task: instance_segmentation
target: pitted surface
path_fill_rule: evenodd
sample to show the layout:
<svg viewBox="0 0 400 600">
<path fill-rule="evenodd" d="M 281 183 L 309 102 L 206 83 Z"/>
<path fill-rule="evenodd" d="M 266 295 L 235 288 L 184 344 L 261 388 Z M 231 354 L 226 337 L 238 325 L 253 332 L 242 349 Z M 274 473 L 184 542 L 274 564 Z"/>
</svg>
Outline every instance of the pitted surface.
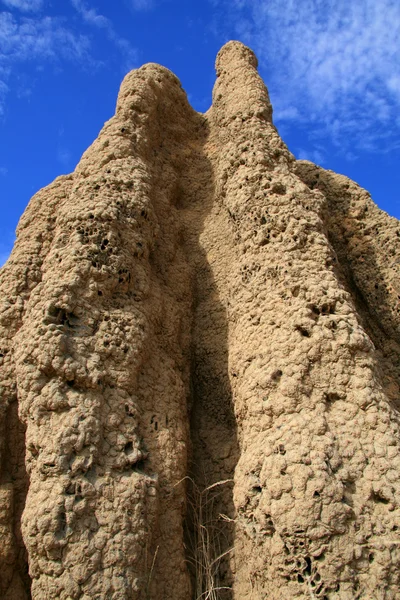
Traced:
<svg viewBox="0 0 400 600">
<path fill-rule="evenodd" d="M 0 533 L 0 595 L 8 600 L 35 599 L 188 600 L 199 595 L 191 545 L 196 510 L 185 478 L 188 474 L 200 489 L 226 480 L 213 500 L 211 514 L 216 553 L 209 559 L 219 566 L 215 580 L 221 600 L 316 598 L 342 600 L 397 599 L 399 584 L 400 511 L 399 360 L 399 223 L 378 209 L 365 191 L 349 180 L 302 161 L 296 162 L 274 128 L 268 92 L 258 74 L 255 54 L 237 41 L 226 44 L 217 57 L 213 105 L 205 116 L 193 112 L 175 75 L 154 63 L 131 72 L 122 83 L 115 116 L 107 123 L 72 175 L 63 177 L 34 196 L 20 222 L 17 241 L 10 259 L 0 273 L 0 394 Z"/>
</svg>

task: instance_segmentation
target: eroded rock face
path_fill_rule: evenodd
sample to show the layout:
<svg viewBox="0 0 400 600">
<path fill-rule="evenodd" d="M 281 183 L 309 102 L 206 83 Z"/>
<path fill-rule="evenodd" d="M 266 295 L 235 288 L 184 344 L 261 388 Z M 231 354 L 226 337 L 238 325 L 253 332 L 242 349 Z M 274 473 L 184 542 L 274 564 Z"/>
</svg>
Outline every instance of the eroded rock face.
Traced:
<svg viewBox="0 0 400 600">
<path fill-rule="evenodd" d="M 219 51 L 212 108 L 204 116 L 192 110 L 176 76 L 161 66 L 150 64 L 128 74 L 121 87 L 116 112 L 70 176 L 61 177 L 34 196 L 20 222 L 14 253 L 1 271 L 0 344 L 0 466 L 0 596 L 8 600 L 45 599 L 191 600 L 215 586 L 220 599 L 365 598 L 394 599 L 398 596 L 400 556 L 399 315 L 400 223 L 376 208 L 366 192 L 347 179 L 303 161 L 296 162 L 273 127 L 271 106 L 252 51 L 238 42 L 230 42 Z"/>
</svg>

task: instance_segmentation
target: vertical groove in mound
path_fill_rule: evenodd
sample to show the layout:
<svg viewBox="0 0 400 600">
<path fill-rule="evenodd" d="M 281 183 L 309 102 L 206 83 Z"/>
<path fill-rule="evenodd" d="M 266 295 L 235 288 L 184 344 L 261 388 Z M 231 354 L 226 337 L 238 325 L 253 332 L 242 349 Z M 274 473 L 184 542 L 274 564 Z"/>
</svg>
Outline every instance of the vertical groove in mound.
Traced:
<svg viewBox="0 0 400 600">
<path fill-rule="evenodd" d="M 399 410 L 400 368 L 400 225 L 398 220 L 390 217 L 375 205 L 366 191 L 346 177 L 325 170 L 306 161 L 297 161 L 295 172 L 310 188 L 322 190 L 327 200 L 324 220 L 329 240 L 336 254 L 338 271 L 345 285 L 352 295 L 364 327 L 370 336 L 381 355 L 380 362 L 384 378 L 385 392 Z"/>
<path fill-rule="evenodd" d="M 228 353 L 229 349 L 227 311 L 223 296 L 224 282 L 223 274 L 228 266 L 226 247 L 230 232 L 225 214 L 220 212 L 215 201 L 214 181 L 210 153 L 212 146 L 208 121 L 204 121 L 204 136 L 193 150 L 193 159 L 187 163 L 184 175 L 181 179 L 182 194 L 185 199 L 181 210 L 186 252 L 193 275 L 192 286 L 193 301 L 192 305 L 190 423 L 191 450 L 188 469 L 188 512 L 186 522 L 186 540 L 188 564 L 192 576 L 194 599 L 206 593 L 216 593 L 221 599 L 233 598 L 230 589 L 233 582 L 230 559 L 234 544 L 233 476 L 238 457 L 236 425 L 228 368 Z"/>
</svg>

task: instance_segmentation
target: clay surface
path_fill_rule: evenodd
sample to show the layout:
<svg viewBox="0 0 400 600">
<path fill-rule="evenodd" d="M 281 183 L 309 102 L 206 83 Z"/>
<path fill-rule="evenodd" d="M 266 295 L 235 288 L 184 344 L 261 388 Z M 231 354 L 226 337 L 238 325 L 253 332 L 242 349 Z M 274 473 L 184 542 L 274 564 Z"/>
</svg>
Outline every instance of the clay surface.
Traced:
<svg viewBox="0 0 400 600">
<path fill-rule="evenodd" d="M 240 42 L 228 42 L 218 54 L 212 107 L 205 115 L 194 112 L 177 78 L 164 67 L 150 63 L 128 74 L 121 85 L 115 116 L 107 122 L 72 174 L 60 178 L 34 196 L 19 223 L 15 248 L 0 275 L 0 597 L 6 600 L 188 600 L 204 598 L 227 600 L 288 600 L 306 598 L 329 600 L 393 600 L 399 597 L 400 575 L 400 332 L 400 223 L 377 208 L 365 190 L 346 178 L 293 157 L 274 128 L 268 92 L 257 72 L 257 58 Z"/>
</svg>

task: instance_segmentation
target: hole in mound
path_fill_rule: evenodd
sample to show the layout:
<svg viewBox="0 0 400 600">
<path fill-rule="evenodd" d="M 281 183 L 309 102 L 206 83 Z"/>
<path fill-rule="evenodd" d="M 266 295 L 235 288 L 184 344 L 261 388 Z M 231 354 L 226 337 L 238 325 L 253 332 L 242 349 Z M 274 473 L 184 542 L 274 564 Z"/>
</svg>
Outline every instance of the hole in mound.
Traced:
<svg viewBox="0 0 400 600">
<path fill-rule="evenodd" d="M 129 442 L 125 444 L 124 448 L 124 452 L 128 454 L 132 452 L 133 450 L 133 443 L 131 442 Z"/>
<path fill-rule="evenodd" d="M 280 370 L 275 370 L 271 376 L 271 379 L 274 380 L 279 380 L 283 374 L 284 373 Z"/>
<path fill-rule="evenodd" d="M 310 334 L 304 327 L 300 326 L 296 326 L 295 329 L 304 337 L 310 337 Z"/>
<path fill-rule="evenodd" d="M 305 557 L 306 567 L 303 572 L 308 576 L 312 575 L 311 574 L 312 567 L 312 563 L 310 557 L 307 556 Z"/>
<path fill-rule="evenodd" d="M 331 403 L 340 400 L 340 395 L 335 392 L 327 392 L 329 393 L 325 393 L 325 398 L 326 402 Z"/>
<path fill-rule="evenodd" d="M 377 503 L 380 503 L 387 504 L 391 501 L 387 498 L 386 498 L 382 492 L 383 491 L 379 491 L 377 492 L 373 492 L 372 496 L 372 500 Z"/>
<path fill-rule="evenodd" d="M 144 473 L 147 463 L 147 459 L 142 458 L 133 464 L 131 466 L 132 471 L 134 471 L 140 473 Z"/>
</svg>

